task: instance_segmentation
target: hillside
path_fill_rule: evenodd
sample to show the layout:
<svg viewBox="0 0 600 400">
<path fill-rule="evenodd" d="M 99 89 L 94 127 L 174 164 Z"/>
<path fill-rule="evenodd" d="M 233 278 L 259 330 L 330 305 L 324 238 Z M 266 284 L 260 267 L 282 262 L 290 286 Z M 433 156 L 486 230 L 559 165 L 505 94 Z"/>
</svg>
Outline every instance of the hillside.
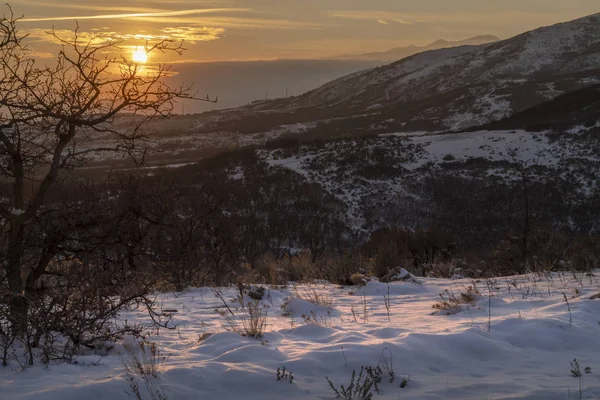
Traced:
<svg viewBox="0 0 600 400">
<path fill-rule="evenodd" d="M 232 172 L 221 179 L 230 179 L 231 188 L 239 188 L 242 177 L 255 174 L 244 159 L 252 152 L 252 163 L 266 163 L 272 170 L 274 187 L 296 181 L 314 185 L 340 208 L 344 225 L 361 238 L 380 228 L 396 227 L 419 228 L 434 225 L 451 231 L 460 230 L 465 244 L 475 246 L 496 241 L 509 230 L 519 229 L 520 217 L 519 170 L 526 169 L 536 187 L 532 190 L 539 213 L 536 221 L 580 232 L 599 231 L 600 223 L 594 210 L 598 202 L 600 165 L 600 16 L 596 15 L 537 30 L 492 45 L 456 47 L 422 53 L 383 67 L 364 71 L 343 77 L 302 96 L 259 103 L 247 107 L 165 120 L 153 125 L 156 146 L 161 152 L 150 157 L 151 169 L 158 166 L 181 167 L 174 174 L 192 177 L 198 168 L 193 163 L 222 152 L 231 152 L 229 164 L 214 166 L 209 159 L 205 168 Z M 239 150 L 256 145 L 256 150 Z M 260 177 L 266 179 L 266 166 Z"/>
<path fill-rule="evenodd" d="M 296 148 L 260 151 L 261 156 L 273 166 L 294 171 L 310 182 L 316 183 L 346 206 L 347 224 L 356 231 L 371 232 L 381 228 L 400 226 L 413 229 L 429 223 L 450 229 L 462 226 L 461 235 L 465 238 L 470 235 L 463 224 L 475 229 L 471 240 L 477 241 L 485 236 L 484 232 L 497 229 L 509 220 L 508 212 L 502 210 L 503 198 L 517 203 L 507 207 L 513 211 L 519 208 L 519 168 L 526 168 L 532 180 L 540 183 L 534 194 L 538 198 L 536 207 L 549 213 L 540 219 L 551 219 L 556 227 L 572 224 L 584 230 L 600 230 L 600 221 L 588 212 L 600 189 L 597 178 L 600 174 L 600 130 L 598 125 L 592 128 L 578 128 L 558 134 L 523 131 L 476 131 L 468 133 L 438 134 L 394 134 L 358 139 L 343 140 L 301 146 Z M 487 221 L 484 226 L 466 223 L 471 217 Z M 484 202 L 496 204 L 492 211 Z M 564 209 L 557 204 L 570 205 Z"/>
<path fill-rule="evenodd" d="M 503 41 L 476 46 L 463 46 L 423 52 L 388 65 L 351 74 L 333 81 L 303 95 L 287 99 L 260 102 L 251 106 L 198 116 L 197 133 L 219 132 L 254 133 L 277 132 L 281 126 L 295 124 L 313 124 L 297 131 L 307 137 L 333 137 L 366 133 L 380 133 L 402 131 L 458 131 L 500 120 L 568 93 L 600 82 L 600 13 L 576 20 L 534 30 Z"/>
<path fill-rule="evenodd" d="M 547 129 L 566 129 L 578 124 L 586 126 L 593 126 L 598 122 L 600 114 L 600 85 L 593 85 L 558 96 L 554 99 L 517 113 L 501 120 L 492 122 L 477 128 L 482 129 L 496 130 L 499 129 L 521 129 L 541 131 Z"/>
</svg>

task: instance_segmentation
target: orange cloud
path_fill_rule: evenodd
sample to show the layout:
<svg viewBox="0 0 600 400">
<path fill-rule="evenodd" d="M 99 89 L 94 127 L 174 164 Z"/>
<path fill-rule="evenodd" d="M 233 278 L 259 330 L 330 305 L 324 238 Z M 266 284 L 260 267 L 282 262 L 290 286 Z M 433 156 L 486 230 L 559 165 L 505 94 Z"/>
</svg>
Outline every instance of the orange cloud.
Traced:
<svg viewBox="0 0 600 400">
<path fill-rule="evenodd" d="M 189 43 L 194 44 L 200 41 L 209 41 L 218 39 L 220 35 L 224 33 L 225 29 L 221 28 L 201 26 L 203 27 L 187 26 L 182 27 L 169 27 L 161 29 L 161 31 L 165 37 L 176 40 L 183 40 Z"/>
<path fill-rule="evenodd" d="M 160 12 L 165 10 L 155 8 L 137 7 L 131 7 L 127 6 L 123 7 L 117 6 L 108 6 L 86 5 L 72 3 L 56 2 L 48 3 L 50 2 L 45 2 L 25 0 L 20 0 L 19 3 L 29 5 L 43 7 L 58 8 L 75 10 L 96 11 L 126 12 L 129 13 L 143 13 Z"/>
<path fill-rule="evenodd" d="M 330 17 L 338 18 L 360 20 L 370 20 L 378 22 L 380 24 L 389 25 L 394 23 L 408 25 L 412 25 L 414 22 L 409 21 L 404 14 L 382 11 L 341 11 L 330 13 Z"/>
<path fill-rule="evenodd" d="M 219 39 L 221 35 L 226 31 L 222 28 L 202 26 L 204 27 L 168 27 L 152 33 L 126 33 L 96 29 L 91 32 L 81 31 L 77 32 L 78 39 L 83 43 L 88 43 L 93 46 L 100 46 L 112 42 L 142 41 L 155 42 L 165 40 L 184 41 L 193 44 L 202 41 L 210 41 Z M 74 38 L 74 31 L 66 29 L 59 29 L 52 32 L 44 29 L 30 29 L 25 31 L 31 39 L 58 44 L 62 44 L 61 39 L 70 39 Z"/>
<path fill-rule="evenodd" d="M 123 19 L 144 20 L 144 18 L 161 18 L 215 13 L 228 12 L 250 12 L 252 9 L 244 8 L 208 8 L 206 9 L 195 9 L 172 11 L 144 12 L 132 13 L 108 14 L 74 16 L 55 16 L 28 18 L 24 18 L 19 21 L 23 22 L 61 21 L 108 19 Z"/>
</svg>

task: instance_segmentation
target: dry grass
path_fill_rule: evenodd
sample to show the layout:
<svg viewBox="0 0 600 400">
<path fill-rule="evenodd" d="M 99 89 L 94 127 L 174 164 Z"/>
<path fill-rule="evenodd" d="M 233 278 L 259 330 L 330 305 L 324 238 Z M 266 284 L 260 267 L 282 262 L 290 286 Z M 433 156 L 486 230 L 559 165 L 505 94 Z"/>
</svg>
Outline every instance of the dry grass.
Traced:
<svg viewBox="0 0 600 400">
<path fill-rule="evenodd" d="M 364 286 L 368 283 L 369 279 L 368 277 L 363 274 L 358 273 L 354 273 L 356 274 L 351 275 L 350 280 L 354 286 Z"/>
<path fill-rule="evenodd" d="M 320 316 L 319 316 L 313 311 L 311 311 L 309 315 L 302 315 L 302 319 L 308 324 L 313 324 L 318 326 L 331 328 L 332 326 L 331 319 L 331 315 L 329 311 L 326 315 Z"/>
<path fill-rule="evenodd" d="M 152 400 L 168 400 L 162 387 L 157 381 L 164 368 L 166 357 L 162 355 L 160 351 L 154 343 L 148 345 L 142 342 L 137 345 L 124 345 L 125 352 L 116 354 L 125 369 L 125 378 L 130 388 L 129 395 L 137 400 L 144 400 L 140 390 L 140 380 L 144 383 L 147 392 Z"/>
<path fill-rule="evenodd" d="M 462 310 L 462 305 L 474 305 L 476 299 L 482 295 L 475 286 L 468 286 L 465 290 L 457 295 L 453 292 L 447 289 L 443 292 L 439 294 L 441 301 L 431 306 L 435 309 L 448 315 L 456 314 Z"/>
<path fill-rule="evenodd" d="M 268 306 L 260 303 L 259 301 L 253 301 L 255 302 L 248 303 L 246 307 L 236 313 L 235 313 L 230 309 L 217 311 L 225 321 L 224 325 L 226 330 L 232 332 L 236 332 L 242 336 L 255 338 L 256 339 L 262 339 L 267 326 L 268 312 Z"/>
<path fill-rule="evenodd" d="M 262 277 L 261 282 L 272 285 L 280 285 L 285 286 L 289 282 L 311 282 L 320 275 L 318 266 L 312 262 L 311 254 L 306 250 L 297 255 L 288 256 L 278 259 L 269 254 L 265 255 L 257 262 L 256 267 L 258 276 Z M 244 282 L 251 282 L 247 280 Z"/>
<path fill-rule="evenodd" d="M 301 299 L 305 300 L 313 304 L 324 307 L 329 308 L 333 307 L 333 300 L 331 296 L 326 293 L 321 293 L 314 289 L 310 289 L 300 292 L 296 286 L 294 286 L 294 290 L 297 297 Z"/>
<path fill-rule="evenodd" d="M 167 357 L 163 355 L 154 343 L 147 344 L 140 342 L 137 346 L 128 344 L 124 346 L 125 352 L 117 354 L 118 358 L 126 368 L 139 375 L 148 375 L 157 378 L 162 371 Z"/>
</svg>

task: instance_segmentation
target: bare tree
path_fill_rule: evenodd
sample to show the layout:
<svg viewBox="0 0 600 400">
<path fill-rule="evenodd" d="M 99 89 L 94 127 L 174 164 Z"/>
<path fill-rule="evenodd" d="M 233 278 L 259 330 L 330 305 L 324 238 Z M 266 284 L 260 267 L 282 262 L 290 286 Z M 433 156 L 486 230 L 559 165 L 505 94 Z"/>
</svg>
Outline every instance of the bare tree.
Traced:
<svg viewBox="0 0 600 400">
<path fill-rule="evenodd" d="M 545 155 L 543 151 L 539 150 L 535 153 L 535 157 L 527 160 L 520 160 L 517 149 L 511 148 L 507 150 L 507 155 L 511 163 L 511 167 L 515 170 L 522 192 L 522 235 L 518 239 L 521 243 L 520 249 L 524 263 L 525 270 L 529 269 L 529 261 L 531 249 L 531 239 L 533 228 L 532 214 L 533 210 L 531 189 L 534 178 L 533 171 L 539 165 L 540 159 Z"/>
<path fill-rule="evenodd" d="M 34 258 L 24 256 L 24 239 L 28 225 L 44 207 L 50 190 L 60 177 L 62 171 L 79 167 L 93 156 L 103 152 L 123 153 L 143 162 L 147 147 L 143 127 L 147 122 L 170 115 L 177 99 L 193 97 L 192 88 L 187 86 L 169 87 L 165 81 L 171 71 L 164 65 L 153 67 L 137 64 L 125 55 L 121 42 L 96 38 L 84 40 L 77 27 L 71 37 L 61 37 L 55 32 L 48 32 L 62 47 L 51 66 L 42 65 L 31 56 L 26 45 L 26 36 L 18 32 L 18 19 L 11 12 L 0 19 L 0 180 L 5 192 L 0 195 L 0 237 L 3 252 L 0 264 L 0 280 L 8 290 L 10 315 L 13 327 L 21 332 L 25 329 L 29 296 L 34 292 L 36 283 L 45 273 L 55 254 L 44 251 Z M 171 52 L 179 54 L 183 51 L 182 44 L 166 40 L 153 43 L 146 43 L 146 53 Z"/>
</svg>

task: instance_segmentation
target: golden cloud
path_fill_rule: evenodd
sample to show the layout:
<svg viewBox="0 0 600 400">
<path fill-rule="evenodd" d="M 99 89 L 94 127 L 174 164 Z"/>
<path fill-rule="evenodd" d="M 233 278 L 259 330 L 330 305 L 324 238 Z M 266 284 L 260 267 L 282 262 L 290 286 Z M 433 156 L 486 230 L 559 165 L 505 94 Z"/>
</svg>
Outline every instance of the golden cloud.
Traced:
<svg viewBox="0 0 600 400">
<path fill-rule="evenodd" d="M 113 20 L 118 19 L 136 20 L 143 21 L 147 18 L 162 18 L 192 15 L 207 14 L 227 12 L 250 12 L 252 9 L 244 8 L 209 8 L 205 9 L 194 9 L 171 11 L 144 12 L 130 13 L 106 14 L 91 15 L 71 16 L 52 16 L 44 17 L 24 18 L 19 21 L 24 22 L 33 22 L 56 21 L 89 20 L 104 19 L 109 19 Z"/>
<path fill-rule="evenodd" d="M 47 2 L 24 0 L 20 0 L 19 3 L 27 5 L 45 7 L 67 9 L 74 10 L 97 11 L 103 11 L 133 13 L 147 13 L 160 12 L 165 10 L 155 8 L 120 6 L 108 6 L 88 5 L 72 3 L 56 2 L 51 3 Z"/>
<path fill-rule="evenodd" d="M 272 29 L 284 30 L 293 29 L 317 29 L 326 25 L 314 22 L 292 21 L 284 19 L 250 18 L 221 16 L 223 17 L 210 16 L 205 17 L 175 17 L 171 18 L 159 17 L 141 17 L 135 20 L 142 22 L 158 23 L 167 25 L 171 24 L 199 26 L 218 26 L 226 28 L 255 29 L 271 30 Z"/>
<path fill-rule="evenodd" d="M 211 27 L 201 26 L 203 27 L 185 26 L 183 27 L 169 27 L 160 29 L 164 36 L 174 40 L 181 40 L 193 44 L 200 41 L 209 41 L 218 39 L 226 30 L 223 28 Z"/>
<path fill-rule="evenodd" d="M 47 52 L 36 51 L 31 49 L 27 49 L 26 51 L 25 49 L 25 54 L 30 57 L 33 57 L 43 59 L 48 59 L 53 58 L 56 56 L 54 54 Z"/>
<path fill-rule="evenodd" d="M 489 14 L 478 12 L 460 12 L 438 13 L 429 12 L 427 13 L 403 13 L 383 11 L 366 10 L 362 11 L 351 10 L 349 11 L 338 11 L 330 12 L 329 16 L 333 18 L 356 20 L 372 21 L 380 23 L 385 22 L 389 24 L 396 23 L 410 25 L 422 23 L 456 23 L 460 24 L 473 23 L 480 23 L 485 20 L 489 19 Z M 503 23 L 512 21 L 516 18 L 530 18 L 551 17 L 552 15 L 541 11 L 533 13 L 518 11 L 502 11 L 494 13 L 494 21 Z"/>
<path fill-rule="evenodd" d="M 170 27 L 164 28 L 155 33 L 126 33 L 111 31 L 106 31 L 95 29 L 90 32 L 82 31 L 77 31 L 77 38 L 82 43 L 88 43 L 93 46 L 101 46 L 113 42 L 145 41 L 150 42 L 156 42 L 164 40 L 184 41 L 193 44 L 202 41 L 210 41 L 219 39 L 221 35 L 226 31 L 222 28 L 204 26 L 200 27 L 187 27 Z M 31 39 L 57 44 L 62 44 L 61 39 L 66 40 L 71 40 L 75 38 L 75 32 L 67 29 L 60 29 L 52 31 L 48 31 L 43 29 L 30 29 L 25 31 Z"/>
<path fill-rule="evenodd" d="M 66 40 L 71 40 L 75 38 L 75 33 L 73 30 L 65 29 L 48 30 L 44 29 L 28 29 L 23 31 L 28 35 L 28 39 L 32 39 L 57 44 L 62 44 L 61 39 Z M 122 40 L 122 38 L 117 32 L 100 31 L 88 32 L 82 31 L 78 31 L 77 36 L 81 43 L 88 43 L 92 46 L 100 46 L 112 42 Z"/>
<path fill-rule="evenodd" d="M 414 23 L 409 21 L 405 14 L 382 11 L 341 11 L 330 13 L 330 16 L 336 18 L 359 20 L 375 21 L 380 24 L 389 25 L 394 23 L 398 24 L 411 25 Z"/>
</svg>

